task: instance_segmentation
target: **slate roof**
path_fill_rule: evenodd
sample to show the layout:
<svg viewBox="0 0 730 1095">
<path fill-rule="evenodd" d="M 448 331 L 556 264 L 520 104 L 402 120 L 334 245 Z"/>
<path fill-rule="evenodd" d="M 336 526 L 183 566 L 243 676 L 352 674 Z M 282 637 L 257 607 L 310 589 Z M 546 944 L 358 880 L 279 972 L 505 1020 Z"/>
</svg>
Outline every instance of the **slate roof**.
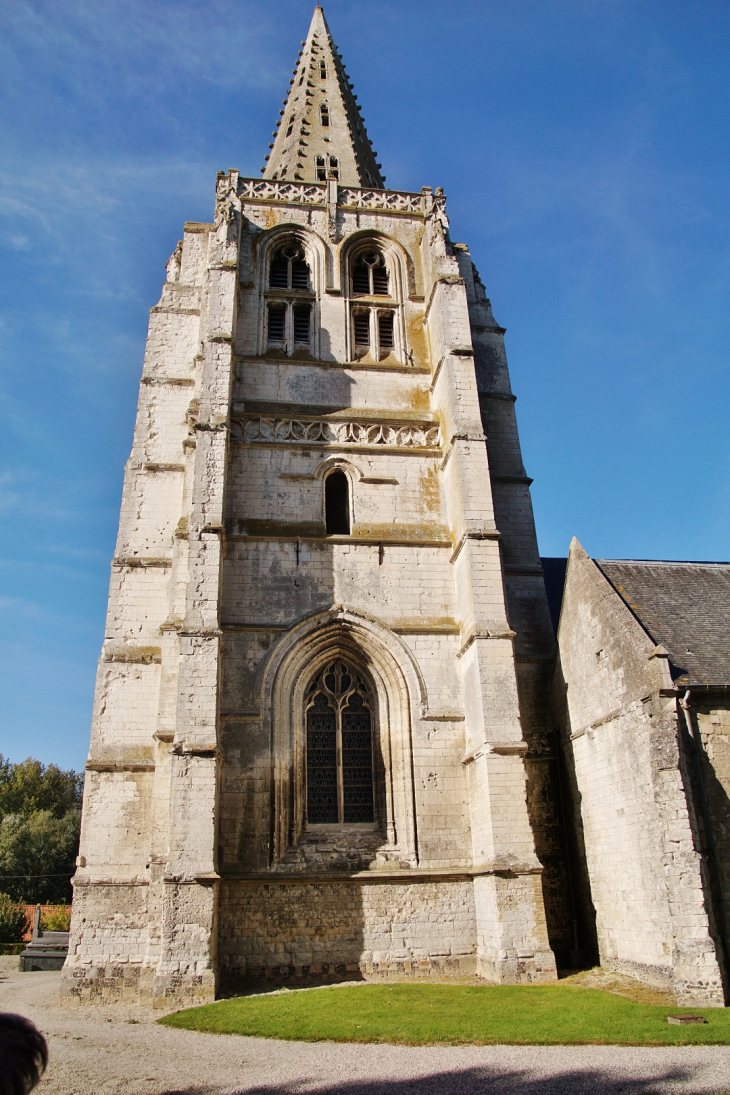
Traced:
<svg viewBox="0 0 730 1095">
<path fill-rule="evenodd" d="M 595 560 L 597 565 L 653 640 L 668 650 L 673 678 L 681 685 L 730 685 L 730 563 Z"/>
</svg>

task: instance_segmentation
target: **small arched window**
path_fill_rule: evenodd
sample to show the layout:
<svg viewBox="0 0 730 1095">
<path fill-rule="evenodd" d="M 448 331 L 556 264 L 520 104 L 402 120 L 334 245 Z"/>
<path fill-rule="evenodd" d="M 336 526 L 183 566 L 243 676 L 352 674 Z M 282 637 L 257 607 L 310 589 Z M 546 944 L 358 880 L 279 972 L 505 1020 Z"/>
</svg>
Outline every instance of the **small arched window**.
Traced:
<svg viewBox="0 0 730 1095">
<path fill-rule="evenodd" d="M 331 535 L 350 535 L 350 527 L 349 483 L 347 475 L 342 470 L 334 470 L 325 478 L 325 514 L 326 534 Z"/>
<path fill-rule="evenodd" d="M 309 269 L 302 250 L 298 245 L 289 245 L 279 249 L 274 255 L 271 261 L 269 282 L 270 288 L 293 289 L 309 290 Z"/>
<path fill-rule="evenodd" d="M 305 703 L 306 721 L 307 820 L 309 824 L 366 824 L 374 822 L 373 770 L 373 703 L 370 690 L 362 676 L 341 659 L 337 658 L 318 675 L 309 687 Z"/>
<path fill-rule="evenodd" d="M 383 256 L 379 252 L 372 251 L 363 253 L 357 257 L 353 265 L 352 274 L 352 287 L 353 295 L 389 295 L 389 279 Z"/>
</svg>

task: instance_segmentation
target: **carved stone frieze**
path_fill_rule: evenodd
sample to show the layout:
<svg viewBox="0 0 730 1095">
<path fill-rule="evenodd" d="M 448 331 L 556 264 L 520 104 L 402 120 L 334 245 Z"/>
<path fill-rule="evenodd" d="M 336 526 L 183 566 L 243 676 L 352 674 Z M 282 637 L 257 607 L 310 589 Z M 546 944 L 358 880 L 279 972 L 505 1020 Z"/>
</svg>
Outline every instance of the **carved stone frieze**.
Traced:
<svg viewBox="0 0 730 1095">
<path fill-rule="evenodd" d="M 435 424 L 424 423 L 400 425 L 372 422 L 315 419 L 271 418 L 258 417 L 234 420 L 233 439 L 247 443 L 265 442 L 285 443 L 346 444 L 438 449 L 440 442 L 439 426 Z"/>
<path fill-rule="evenodd" d="M 270 180 L 242 179 L 240 183 L 239 196 L 243 199 L 266 200 L 284 202 L 298 202 L 306 204 L 325 205 L 327 198 L 327 184 L 300 184 L 291 182 Z"/>
<path fill-rule="evenodd" d="M 422 213 L 421 195 L 415 193 L 386 190 L 353 188 L 339 188 L 339 204 L 343 206 L 354 206 L 358 208 L 390 210 L 418 213 Z"/>
<path fill-rule="evenodd" d="M 327 183 L 317 184 L 299 183 L 277 180 L 242 179 L 239 185 L 239 197 L 242 199 L 323 205 L 327 205 Z M 422 213 L 422 199 L 420 194 L 386 190 L 340 187 L 338 194 L 338 205 L 373 210 L 391 210 L 403 212 Z"/>
</svg>

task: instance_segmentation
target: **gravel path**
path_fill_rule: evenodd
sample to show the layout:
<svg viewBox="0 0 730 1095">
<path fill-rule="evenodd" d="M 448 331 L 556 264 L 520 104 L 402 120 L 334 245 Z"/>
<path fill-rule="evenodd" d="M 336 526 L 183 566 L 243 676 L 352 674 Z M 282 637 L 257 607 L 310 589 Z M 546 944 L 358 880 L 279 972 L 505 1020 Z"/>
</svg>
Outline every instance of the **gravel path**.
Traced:
<svg viewBox="0 0 730 1095">
<path fill-rule="evenodd" d="M 18 973 L 16 958 L 0 959 L 0 1010 L 21 1012 L 33 1020 L 49 1039 L 51 1064 L 38 1090 L 41 1095 L 276 1095 L 341 1093 L 347 1095 L 553 1095 L 667 1095 L 671 1093 L 712 1093 L 730 1090 L 730 1047 L 634 1048 L 616 1047 L 412 1047 L 297 1043 L 186 1032 L 158 1027 L 147 1009 L 114 1006 L 61 1009 L 56 1005 L 59 973 Z"/>
</svg>

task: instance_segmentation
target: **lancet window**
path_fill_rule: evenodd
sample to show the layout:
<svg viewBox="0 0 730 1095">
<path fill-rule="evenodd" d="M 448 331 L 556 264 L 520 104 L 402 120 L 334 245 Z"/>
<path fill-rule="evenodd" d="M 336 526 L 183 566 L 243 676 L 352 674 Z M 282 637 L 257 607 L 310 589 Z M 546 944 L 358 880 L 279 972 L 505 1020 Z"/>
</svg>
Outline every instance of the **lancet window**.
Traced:
<svg viewBox="0 0 730 1095">
<path fill-rule="evenodd" d="M 371 692 L 363 677 L 344 660 L 337 657 L 318 675 L 309 687 L 305 702 L 306 736 L 307 824 L 368 824 L 374 822 L 373 771 L 373 747 L 374 707 Z"/>
<path fill-rule="evenodd" d="M 349 535 L 351 530 L 349 496 L 349 483 L 347 475 L 342 470 L 334 470 L 325 478 L 325 523 L 327 535 Z"/>
<path fill-rule="evenodd" d="M 300 244 L 292 243 L 279 248 L 273 255 L 269 263 L 266 326 L 266 342 L 269 347 L 282 350 L 288 354 L 298 349 L 310 349 L 312 336 L 312 310 L 310 284 L 310 270 Z"/>
<path fill-rule="evenodd" d="M 353 260 L 350 275 L 350 293 L 353 300 L 351 311 L 351 336 L 355 359 L 368 356 L 380 361 L 396 351 L 395 325 L 396 317 L 396 306 L 385 307 L 357 298 L 392 297 L 390 276 L 382 254 L 379 250 L 373 249 L 359 253 Z"/>
</svg>

